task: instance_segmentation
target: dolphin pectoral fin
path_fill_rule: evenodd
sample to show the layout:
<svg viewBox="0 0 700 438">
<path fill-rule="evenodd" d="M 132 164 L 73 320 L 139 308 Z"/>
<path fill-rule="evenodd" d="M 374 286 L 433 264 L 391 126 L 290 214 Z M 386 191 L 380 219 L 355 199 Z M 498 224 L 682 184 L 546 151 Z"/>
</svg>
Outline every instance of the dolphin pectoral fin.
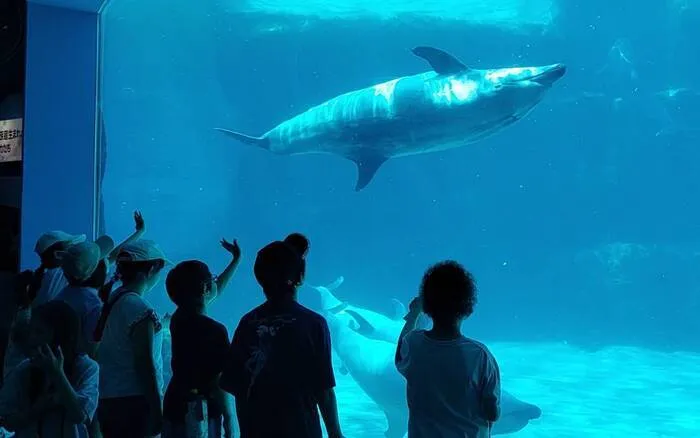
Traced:
<svg viewBox="0 0 700 438">
<path fill-rule="evenodd" d="M 392 301 L 393 312 L 392 319 L 397 320 L 401 320 L 406 316 L 407 312 L 407 311 L 403 303 L 399 300 L 395 298 L 394 298 L 390 301 Z"/>
<path fill-rule="evenodd" d="M 351 315 L 353 319 L 358 323 L 358 327 L 354 330 L 364 336 L 368 336 L 375 332 L 375 328 L 365 318 L 360 315 L 355 311 L 350 309 L 346 309 L 345 312 L 350 315 Z"/>
<path fill-rule="evenodd" d="M 427 46 L 419 46 L 412 49 L 413 54 L 426 60 L 431 66 L 435 72 L 441 75 L 446 75 L 455 74 L 464 71 L 469 70 L 469 68 L 451 54 L 439 49 Z"/>
<path fill-rule="evenodd" d="M 224 133 L 243 143 L 251 145 L 257 146 L 263 149 L 269 150 L 269 139 L 262 137 L 256 137 L 221 128 L 213 128 L 216 130 Z"/>
<path fill-rule="evenodd" d="M 334 307 L 325 310 L 333 314 L 337 314 L 343 311 L 348 307 L 348 303 L 343 302 L 343 303 L 340 304 Z"/>
<path fill-rule="evenodd" d="M 357 166 L 358 172 L 358 178 L 356 184 L 355 191 L 357 192 L 365 188 L 369 184 L 380 167 L 387 161 L 386 157 L 379 155 L 367 154 L 363 154 L 355 157 L 351 157 L 351 160 L 354 161 Z"/>
</svg>

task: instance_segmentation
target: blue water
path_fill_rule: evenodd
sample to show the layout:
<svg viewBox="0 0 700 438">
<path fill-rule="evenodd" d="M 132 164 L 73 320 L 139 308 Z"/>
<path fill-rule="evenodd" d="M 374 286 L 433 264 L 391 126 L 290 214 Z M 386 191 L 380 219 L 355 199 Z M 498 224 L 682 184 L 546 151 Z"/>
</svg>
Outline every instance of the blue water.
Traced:
<svg viewBox="0 0 700 438">
<path fill-rule="evenodd" d="M 408 303 L 429 263 L 455 257 L 475 272 L 481 293 L 475 314 L 465 325 L 466 333 L 488 343 L 502 365 L 504 386 L 518 397 L 541 407 L 544 415 L 515 435 L 519 437 L 700 437 L 699 249 L 700 210 L 694 207 L 699 188 L 700 91 L 698 38 L 699 2 L 554 2 L 551 15 L 537 13 L 549 2 L 533 2 L 529 8 L 508 1 L 501 5 L 522 12 L 479 20 L 443 1 L 429 3 L 438 10 L 426 13 L 406 2 L 398 19 L 385 11 L 352 15 L 343 6 L 323 11 L 300 7 L 274 11 L 274 2 L 241 3 L 210 0 L 199 2 L 114 0 L 105 14 L 103 106 L 107 132 L 107 167 L 103 190 L 107 231 L 117 239 L 132 232 L 131 212 L 139 208 L 146 218 L 149 237 L 158 241 L 173 260 L 201 258 L 216 270 L 224 268 L 227 255 L 218 245 L 219 238 L 237 238 L 245 251 L 242 265 L 225 296 L 210 312 L 233 330 L 243 312 L 263 300 L 250 269 L 257 249 L 271 240 L 299 230 L 312 238 L 307 281 L 324 285 L 343 275 L 345 280 L 337 295 L 353 304 L 389 314 L 393 297 Z M 464 148 L 388 161 L 365 190 L 354 193 L 356 170 L 351 162 L 329 155 L 278 156 L 233 141 L 212 130 L 221 127 L 258 135 L 282 121 L 337 94 L 428 69 L 409 49 L 428 44 L 449 51 L 470 66 L 481 68 L 566 63 L 570 70 L 528 117 L 491 138 Z M 382 437 L 385 424 L 381 412 L 348 376 L 338 375 L 341 418 L 348 437 Z M 161 285 L 150 297 L 163 313 L 173 309 Z M 301 299 L 313 301 L 312 291 L 304 288 Z"/>
</svg>

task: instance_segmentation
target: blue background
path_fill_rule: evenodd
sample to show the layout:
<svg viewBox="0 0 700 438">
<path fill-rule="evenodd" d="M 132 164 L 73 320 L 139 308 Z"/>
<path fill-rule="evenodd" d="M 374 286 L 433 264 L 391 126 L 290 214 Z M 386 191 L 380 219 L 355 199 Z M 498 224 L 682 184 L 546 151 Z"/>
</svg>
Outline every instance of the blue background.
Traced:
<svg viewBox="0 0 700 438">
<path fill-rule="evenodd" d="M 307 281 L 318 285 L 345 276 L 342 298 L 386 312 L 393 296 L 408 301 L 416 292 L 424 268 L 439 259 L 457 258 L 476 274 L 480 288 L 480 304 L 467 326 L 470 334 L 491 341 L 565 341 L 591 349 L 620 344 L 667 350 L 698 350 L 698 222 L 698 131 L 700 115 L 697 34 L 700 12 L 662 1 L 561 2 L 553 24 L 545 29 L 505 29 L 407 17 L 395 20 L 304 20 L 272 15 L 240 14 L 224 2 L 142 2 L 114 0 L 103 18 L 105 33 L 104 107 L 107 135 L 107 169 L 103 189 L 107 230 L 116 240 L 132 232 L 132 210 L 144 211 L 149 237 L 158 241 L 172 259 L 201 258 L 217 271 L 227 263 L 227 254 L 217 245 L 220 237 L 238 238 L 244 250 L 244 261 L 226 296 L 211 312 L 232 328 L 242 313 L 263 299 L 251 273 L 255 251 L 269 241 L 299 230 L 312 238 Z M 219 126 L 257 136 L 287 118 L 342 92 L 429 69 L 409 48 L 428 44 L 448 51 L 476 69 L 565 62 L 570 70 L 529 117 L 486 141 L 454 151 L 390 160 L 364 192 L 354 193 L 355 165 L 333 156 L 280 157 L 233 141 L 212 130 Z M 161 286 L 150 297 L 164 311 L 172 308 Z M 664 90 L 687 88 L 674 98 L 663 97 Z M 260 32 L 271 23 L 281 24 L 276 32 Z"/>
</svg>

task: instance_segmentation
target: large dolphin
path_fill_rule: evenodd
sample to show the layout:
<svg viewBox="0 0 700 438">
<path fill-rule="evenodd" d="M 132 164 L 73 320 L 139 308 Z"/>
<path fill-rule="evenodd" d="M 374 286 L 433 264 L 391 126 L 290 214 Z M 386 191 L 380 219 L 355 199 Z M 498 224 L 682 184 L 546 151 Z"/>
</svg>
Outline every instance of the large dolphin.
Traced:
<svg viewBox="0 0 700 438">
<path fill-rule="evenodd" d="M 394 364 L 395 344 L 366 338 L 348 326 L 347 321 L 331 312 L 324 312 L 331 333 L 332 347 L 349 373 L 361 388 L 385 413 L 388 425 L 386 436 L 390 438 L 404 437 L 407 427 L 406 381 L 398 372 Z M 536 406 L 519 400 L 506 391 L 502 391 L 501 410 L 501 417 L 494 425 L 492 434 L 514 433 L 522 429 L 532 420 L 540 417 L 542 411 Z"/>
<path fill-rule="evenodd" d="M 352 329 L 364 336 L 373 339 L 393 343 L 397 341 L 405 322 L 403 318 L 406 313 L 405 307 L 398 299 L 392 299 L 393 309 L 393 315 L 390 317 L 375 311 L 350 304 L 337 298 L 333 292 L 345 281 L 342 276 L 327 286 L 308 285 L 317 291 L 320 297 L 320 312 L 330 311 L 340 318 Z M 422 329 L 430 324 L 426 317 L 422 317 L 418 324 Z"/>
<path fill-rule="evenodd" d="M 339 155 L 357 163 L 358 174 L 355 190 L 360 191 L 370 182 L 383 163 L 392 158 L 445 150 L 464 146 L 489 136 L 522 118 L 531 111 L 555 82 L 565 74 L 566 68 L 561 64 L 530 67 L 516 67 L 480 70 L 468 67 L 452 55 L 433 47 L 415 47 L 412 52 L 429 63 L 433 71 L 398 78 L 366 88 L 342 94 L 279 124 L 260 137 L 255 137 L 224 129 L 217 129 L 244 143 L 252 144 L 280 155 L 319 153 Z"/>
</svg>

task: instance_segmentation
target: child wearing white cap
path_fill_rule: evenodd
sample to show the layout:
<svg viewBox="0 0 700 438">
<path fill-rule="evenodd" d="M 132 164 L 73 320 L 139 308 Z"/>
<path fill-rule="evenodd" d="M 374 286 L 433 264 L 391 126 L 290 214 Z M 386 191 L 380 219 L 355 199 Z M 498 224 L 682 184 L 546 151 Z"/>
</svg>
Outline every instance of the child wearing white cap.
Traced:
<svg viewBox="0 0 700 438">
<path fill-rule="evenodd" d="M 3 375 L 7 376 L 19 363 L 25 359 L 21 346 L 17 344 L 17 340 L 23 338 L 31 316 L 31 308 L 47 302 L 54 298 L 67 284 L 59 265 L 59 261 L 56 254 L 74 244 L 85 241 L 86 235 L 72 235 L 60 230 L 45 232 L 40 236 L 35 245 L 35 250 L 41 261 L 40 267 L 29 275 L 30 283 L 22 286 L 24 294 L 18 298 L 20 308 L 15 317 L 15 321 L 11 330 L 11 336 L 4 359 Z"/>
<path fill-rule="evenodd" d="M 163 268 L 170 263 L 163 252 L 156 243 L 150 240 L 137 240 L 122 247 L 118 254 L 116 271 L 123 285 L 113 292 L 104 307 L 96 332 L 101 334 L 98 360 L 100 367 L 100 400 L 98 408 L 99 423 L 104 438 L 141 437 L 158 435 L 162 427 L 162 324 L 153 307 L 144 297 L 157 283 Z"/>
<path fill-rule="evenodd" d="M 39 267 L 35 272 L 27 271 L 29 282 L 22 287 L 24 294 L 18 298 L 20 309 L 16 316 L 14 325 L 12 329 L 13 336 L 8 344 L 4 360 L 3 376 L 8 374 L 25 356 L 15 342 L 15 338 L 22 337 L 21 331 L 28 325 L 31 314 L 31 309 L 54 299 L 69 285 L 69 280 L 61 266 L 63 262 L 61 255 L 67 255 L 66 251 L 73 246 L 86 242 L 85 234 L 75 235 L 69 234 L 63 231 L 57 230 L 47 232 L 41 235 L 35 245 L 35 251 L 42 261 Z M 124 245 L 140 238 L 145 231 L 145 223 L 140 211 L 134 211 L 135 232 L 116 248 L 112 239 L 107 236 L 103 236 L 96 241 L 105 251 L 100 260 L 107 260 L 104 266 L 109 272 L 109 265 L 115 261 L 120 248 Z M 99 309 L 93 308 L 94 300 L 90 300 L 89 308 L 92 313 L 101 310 L 101 303 Z M 98 286 L 99 281 L 95 277 L 90 283 L 97 288 L 101 287 L 104 281 Z M 94 345 L 87 343 L 88 351 L 94 357 Z M 74 259 L 78 250 L 71 253 Z M 87 269 L 84 265 L 76 269 Z M 83 328 L 86 333 L 88 328 Z"/>
<path fill-rule="evenodd" d="M 42 278 L 39 286 L 34 293 L 30 293 L 31 306 L 35 307 L 51 300 L 67 285 L 67 281 L 64 277 L 60 267 L 60 261 L 57 254 L 71 246 L 86 240 L 85 234 L 73 235 L 60 231 L 51 231 L 41 235 L 37 241 L 35 247 L 35 252 L 39 255 L 41 262 L 39 269 L 37 271 Z"/>
<path fill-rule="evenodd" d="M 98 295 L 98 290 L 105 283 L 107 276 L 107 264 L 105 260 L 114 248 L 114 241 L 109 236 L 102 236 L 93 242 L 87 241 L 76 244 L 57 254 L 60 260 L 64 275 L 69 285 L 57 294 L 56 299 L 66 302 L 77 314 L 81 323 L 81 333 L 78 344 L 81 352 L 85 352 L 92 358 L 96 358 L 96 345 L 93 341 L 95 330 L 102 310 L 103 304 Z"/>
</svg>

